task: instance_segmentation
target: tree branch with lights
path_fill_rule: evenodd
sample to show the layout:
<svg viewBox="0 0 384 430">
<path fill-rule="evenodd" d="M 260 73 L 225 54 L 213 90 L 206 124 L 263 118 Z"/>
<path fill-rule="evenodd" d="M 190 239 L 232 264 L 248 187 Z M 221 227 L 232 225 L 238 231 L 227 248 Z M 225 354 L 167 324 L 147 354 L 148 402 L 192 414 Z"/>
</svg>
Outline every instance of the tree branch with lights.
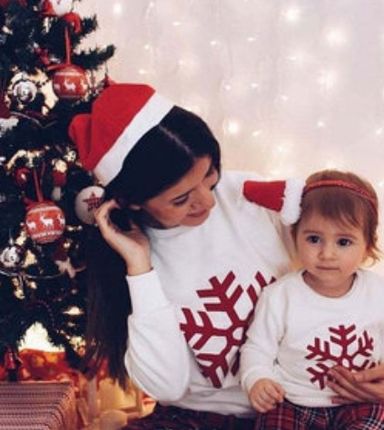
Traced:
<svg viewBox="0 0 384 430">
<path fill-rule="evenodd" d="M 93 210 L 101 202 L 103 190 L 93 184 L 93 178 L 79 165 L 77 153 L 67 134 L 68 125 L 74 115 L 89 111 L 92 102 L 109 82 L 105 64 L 114 54 L 114 46 L 81 50 L 81 41 L 97 29 L 96 16 L 82 18 L 73 11 L 73 0 L 0 0 L 0 363 L 7 367 L 9 379 L 17 379 L 20 364 L 18 348 L 28 328 L 39 321 L 47 331 L 50 342 L 65 349 L 68 362 L 75 367 L 79 365 L 83 351 L 86 313 L 86 270 L 84 259 L 87 229 L 93 228 Z"/>
</svg>

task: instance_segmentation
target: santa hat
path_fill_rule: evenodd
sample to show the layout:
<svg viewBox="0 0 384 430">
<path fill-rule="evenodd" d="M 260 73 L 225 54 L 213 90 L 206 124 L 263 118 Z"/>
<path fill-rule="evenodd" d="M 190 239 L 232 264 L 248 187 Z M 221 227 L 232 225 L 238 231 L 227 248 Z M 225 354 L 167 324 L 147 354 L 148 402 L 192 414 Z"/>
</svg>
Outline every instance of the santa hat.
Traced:
<svg viewBox="0 0 384 430">
<path fill-rule="evenodd" d="M 244 184 L 243 191 L 244 195 L 248 200 L 266 208 L 279 212 L 280 214 L 281 221 L 286 225 L 294 224 L 299 218 L 301 209 L 300 205 L 305 182 L 304 180 L 297 178 L 291 178 L 287 180 L 269 181 L 246 181 Z"/>
<path fill-rule="evenodd" d="M 91 114 L 80 114 L 74 117 L 69 127 L 69 135 L 76 145 L 79 151 L 80 160 L 84 168 L 92 171 L 102 185 L 107 185 L 118 175 L 128 154 L 139 140 L 152 128 L 160 123 L 160 122 L 175 105 L 160 95 L 150 86 L 139 84 L 112 84 L 103 91 L 93 104 Z"/>
</svg>

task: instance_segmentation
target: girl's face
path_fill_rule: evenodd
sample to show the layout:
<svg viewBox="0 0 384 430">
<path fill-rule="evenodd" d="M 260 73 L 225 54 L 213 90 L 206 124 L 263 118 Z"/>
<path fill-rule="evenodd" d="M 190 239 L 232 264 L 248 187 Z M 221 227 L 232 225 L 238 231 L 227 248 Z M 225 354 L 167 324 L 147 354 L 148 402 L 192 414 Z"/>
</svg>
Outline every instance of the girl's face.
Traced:
<svg viewBox="0 0 384 430">
<path fill-rule="evenodd" d="M 363 262 L 367 256 L 367 246 L 362 229 L 349 225 L 337 223 L 320 215 L 314 213 L 307 218 L 299 222 L 296 238 L 296 243 L 298 255 L 305 270 L 304 277 L 307 284 L 320 294 L 331 297 L 339 297 L 346 293 L 352 285 L 355 272 Z"/>
<path fill-rule="evenodd" d="M 138 208 L 143 210 L 154 219 L 164 228 L 169 228 L 179 226 L 197 226 L 203 223 L 208 217 L 215 204 L 215 199 L 213 190 L 219 179 L 218 171 L 213 167 L 210 157 L 207 156 L 197 159 L 193 166 L 177 183 L 158 195 L 148 200 Z"/>
</svg>

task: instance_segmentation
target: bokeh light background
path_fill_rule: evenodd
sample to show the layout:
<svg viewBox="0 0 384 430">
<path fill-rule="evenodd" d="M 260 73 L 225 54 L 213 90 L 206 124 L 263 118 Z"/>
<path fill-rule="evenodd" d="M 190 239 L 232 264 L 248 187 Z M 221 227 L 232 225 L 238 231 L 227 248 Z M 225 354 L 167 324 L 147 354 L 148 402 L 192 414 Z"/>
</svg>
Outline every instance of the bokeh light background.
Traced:
<svg viewBox="0 0 384 430">
<path fill-rule="evenodd" d="M 84 0 L 74 6 L 81 15 L 97 14 L 100 29 L 82 46 L 116 44 L 117 52 L 108 65 L 108 74 L 116 81 L 149 83 L 175 102 L 201 115 L 209 124 L 222 145 L 225 167 L 255 171 L 268 178 L 282 178 L 293 175 L 306 176 L 317 169 L 330 168 L 352 170 L 373 182 L 382 203 L 384 188 L 384 0 L 299 0 L 295 1 L 271 0 Z M 382 272 L 384 267 L 382 263 L 374 268 Z"/>
</svg>

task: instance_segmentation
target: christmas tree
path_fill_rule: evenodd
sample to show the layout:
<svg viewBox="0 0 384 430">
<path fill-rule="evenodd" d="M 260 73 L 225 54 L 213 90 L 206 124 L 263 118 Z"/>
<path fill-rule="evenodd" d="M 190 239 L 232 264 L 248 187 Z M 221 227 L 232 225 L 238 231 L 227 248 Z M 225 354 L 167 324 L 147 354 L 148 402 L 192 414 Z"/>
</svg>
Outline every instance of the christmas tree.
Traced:
<svg viewBox="0 0 384 430">
<path fill-rule="evenodd" d="M 82 40 L 97 29 L 97 17 L 81 17 L 73 11 L 73 0 L 0 0 L 0 361 L 7 366 L 10 377 L 17 377 L 17 349 L 27 329 L 37 321 L 47 329 L 49 339 L 54 345 L 64 347 L 68 361 L 74 368 L 78 365 L 84 345 L 86 301 L 84 249 L 87 229 L 93 223 L 92 210 L 100 202 L 102 190 L 93 184 L 93 178 L 80 167 L 76 150 L 67 135 L 68 124 L 76 113 L 89 111 L 92 102 L 108 83 L 105 63 L 115 53 L 112 44 L 104 48 L 81 49 Z"/>
</svg>

